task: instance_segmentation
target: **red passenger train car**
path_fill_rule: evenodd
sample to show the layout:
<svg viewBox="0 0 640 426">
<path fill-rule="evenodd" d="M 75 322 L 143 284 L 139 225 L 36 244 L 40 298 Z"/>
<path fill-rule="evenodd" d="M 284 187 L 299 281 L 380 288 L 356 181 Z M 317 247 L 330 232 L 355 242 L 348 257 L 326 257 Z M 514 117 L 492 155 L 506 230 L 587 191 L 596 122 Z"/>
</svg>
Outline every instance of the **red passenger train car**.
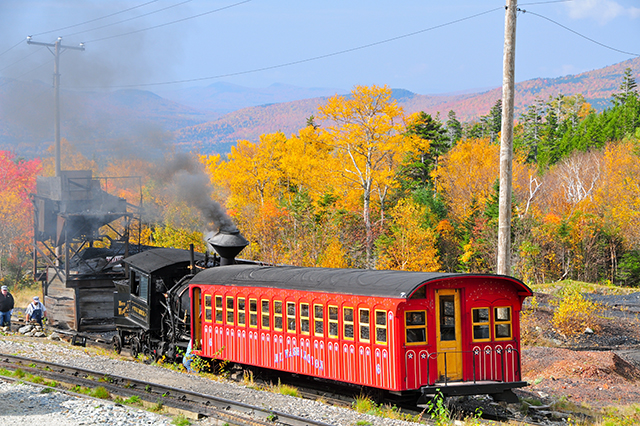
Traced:
<svg viewBox="0 0 640 426">
<path fill-rule="evenodd" d="M 247 265 L 231 265 L 203 270 L 190 280 L 192 347 L 195 355 L 381 389 L 399 395 L 421 395 L 421 400 L 439 391 L 446 395 L 490 394 L 497 400 L 518 401 L 512 389 L 528 385 L 521 379 L 519 314 L 524 299 L 533 292 L 519 280 L 506 276 L 474 274 L 461 274 Z"/>
</svg>

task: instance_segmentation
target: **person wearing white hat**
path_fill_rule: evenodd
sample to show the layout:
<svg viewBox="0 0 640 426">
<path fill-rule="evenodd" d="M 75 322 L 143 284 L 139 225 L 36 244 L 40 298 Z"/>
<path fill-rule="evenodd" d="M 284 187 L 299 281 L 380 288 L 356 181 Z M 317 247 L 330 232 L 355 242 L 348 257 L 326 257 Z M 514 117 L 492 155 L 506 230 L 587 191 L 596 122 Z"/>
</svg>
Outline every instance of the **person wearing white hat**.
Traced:
<svg viewBox="0 0 640 426">
<path fill-rule="evenodd" d="M 14 299 L 8 290 L 8 286 L 4 285 L 1 287 L 0 300 L 0 327 L 11 327 L 11 317 L 12 311 L 14 307 Z"/>
<path fill-rule="evenodd" d="M 34 296 L 32 301 L 27 307 L 25 311 L 26 319 L 27 322 L 32 321 L 36 321 L 42 327 L 42 319 L 46 317 L 46 309 L 44 305 L 40 302 L 40 298 L 38 296 Z"/>
</svg>

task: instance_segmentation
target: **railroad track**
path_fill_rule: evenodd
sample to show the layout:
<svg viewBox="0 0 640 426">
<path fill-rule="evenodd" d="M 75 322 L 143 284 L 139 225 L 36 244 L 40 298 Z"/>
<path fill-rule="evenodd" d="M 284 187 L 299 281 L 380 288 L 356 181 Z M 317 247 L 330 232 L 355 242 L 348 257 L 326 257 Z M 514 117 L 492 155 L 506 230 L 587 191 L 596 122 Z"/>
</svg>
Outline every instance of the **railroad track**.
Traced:
<svg viewBox="0 0 640 426">
<path fill-rule="evenodd" d="M 232 425 L 312 425 L 329 426 L 325 423 L 313 421 L 308 419 L 234 401 L 148 382 L 115 376 L 93 371 L 20 357 L 0 354 L 0 367 L 12 370 L 18 368 L 61 383 L 69 382 L 89 388 L 103 386 L 113 395 L 124 397 L 137 396 L 149 405 L 160 403 L 164 406 L 191 418 L 206 417 L 217 418 Z M 321 401 L 326 404 L 342 407 L 351 407 L 359 391 L 355 388 L 347 390 L 331 385 L 320 383 L 312 385 L 293 375 L 289 376 L 280 374 L 274 375 L 263 369 L 257 369 L 263 372 L 255 375 L 255 385 L 267 388 L 282 379 L 282 383 L 294 386 L 297 390 L 298 396 L 305 399 Z M 88 335 L 66 332 L 71 344 L 79 346 L 91 346 L 106 349 L 112 348 L 111 342 L 97 340 Z M 398 401 L 382 401 L 378 402 L 399 407 L 407 414 L 414 416 L 422 414 L 423 419 L 429 419 L 422 408 L 405 404 Z M 497 415 L 493 415 L 483 410 L 483 419 L 494 421 L 516 420 L 523 424 L 535 425 L 539 423 Z M 235 377 L 236 382 L 242 382 L 242 375 L 238 373 Z M 475 415 L 470 410 L 467 415 Z M 62 374 L 55 378 L 54 373 Z M 129 358 L 124 352 L 121 356 Z"/>
<path fill-rule="evenodd" d="M 326 423 L 311 420 L 285 413 L 226 399 L 140 380 L 105 374 L 95 371 L 5 354 L 0 354 L 0 368 L 14 371 L 19 369 L 26 373 L 59 383 L 67 391 L 77 386 L 89 388 L 103 387 L 112 395 L 126 398 L 136 396 L 149 404 L 161 405 L 176 413 L 180 413 L 191 418 L 213 417 L 232 425 L 253 426 L 279 425 L 286 426 L 331 426 Z"/>
</svg>

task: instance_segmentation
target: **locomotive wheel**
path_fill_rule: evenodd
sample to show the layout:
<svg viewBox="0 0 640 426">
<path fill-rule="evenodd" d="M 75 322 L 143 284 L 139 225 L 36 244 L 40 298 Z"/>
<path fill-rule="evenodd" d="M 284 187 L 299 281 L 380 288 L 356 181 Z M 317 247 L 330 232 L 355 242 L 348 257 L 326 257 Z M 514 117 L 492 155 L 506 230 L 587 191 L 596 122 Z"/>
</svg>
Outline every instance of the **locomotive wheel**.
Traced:
<svg viewBox="0 0 640 426">
<path fill-rule="evenodd" d="M 131 356 L 136 359 L 141 352 L 141 345 L 140 341 L 137 337 L 133 337 L 131 340 Z"/>
<path fill-rule="evenodd" d="M 157 347 L 155 351 L 155 361 L 159 361 L 166 354 L 167 344 L 166 342 L 160 342 Z"/>
<path fill-rule="evenodd" d="M 175 346 L 174 344 L 169 343 L 166 352 L 166 357 L 169 362 L 176 362 L 177 360 Z"/>
<path fill-rule="evenodd" d="M 120 336 L 121 335 L 115 335 L 112 340 L 112 342 L 114 350 L 117 354 L 121 354 L 122 350 L 122 340 Z"/>
</svg>

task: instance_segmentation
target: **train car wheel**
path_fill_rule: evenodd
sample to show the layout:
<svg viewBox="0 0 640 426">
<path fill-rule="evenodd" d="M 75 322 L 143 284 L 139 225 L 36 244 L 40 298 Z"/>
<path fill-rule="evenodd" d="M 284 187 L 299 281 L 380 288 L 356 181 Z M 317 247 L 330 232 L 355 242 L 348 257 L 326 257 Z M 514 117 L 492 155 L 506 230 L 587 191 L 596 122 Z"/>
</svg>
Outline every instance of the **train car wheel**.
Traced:
<svg viewBox="0 0 640 426">
<path fill-rule="evenodd" d="M 121 354 L 122 350 L 122 340 L 120 336 L 121 335 L 115 335 L 112 340 L 112 342 L 114 350 L 117 354 Z"/>
<path fill-rule="evenodd" d="M 136 359 L 141 352 L 141 345 L 140 341 L 137 337 L 133 337 L 131 340 L 131 356 Z"/>
</svg>

